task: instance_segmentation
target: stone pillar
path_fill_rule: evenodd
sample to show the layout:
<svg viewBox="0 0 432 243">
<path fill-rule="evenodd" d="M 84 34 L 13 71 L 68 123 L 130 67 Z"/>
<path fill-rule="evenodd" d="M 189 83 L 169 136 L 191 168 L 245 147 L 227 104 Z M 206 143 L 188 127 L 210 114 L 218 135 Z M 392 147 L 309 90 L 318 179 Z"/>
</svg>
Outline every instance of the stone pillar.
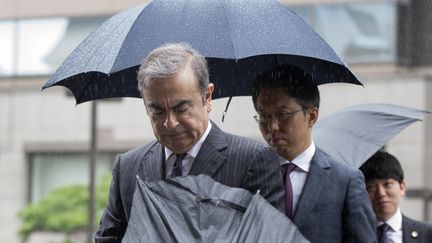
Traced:
<svg viewBox="0 0 432 243">
<path fill-rule="evenodd" d="M 432 65 L 432 13 L 432 0 L 412 0 L 410 1 L 402 1 L 398 3 L 398 28 L 397 39 L 398 61 L 400 65 L 415 66 L 425 66 Z"/>
<path fill-rule="evenodd" d="M 432 179 L 430 175 L 432 175 L 432 114 L 428 114 L 424 119 L 425 125 L 425 144 L 424 142 L 425 150 L 425 169 L 424 167 L 425 189 L 432 194 Z M 426 210 L 425 214 L 425 218 L 428 222 L 432 223 L 432 195 L 429 200 L 428 205 L 425 205 Z M 426 77 L 426 88 L 424 92 L 427 94 L 432 94 L 432 76 Z M 432 112 L 432 98 L 430 95 L 426 95 L 425 105 L 425 109 Z"/>
</svg>

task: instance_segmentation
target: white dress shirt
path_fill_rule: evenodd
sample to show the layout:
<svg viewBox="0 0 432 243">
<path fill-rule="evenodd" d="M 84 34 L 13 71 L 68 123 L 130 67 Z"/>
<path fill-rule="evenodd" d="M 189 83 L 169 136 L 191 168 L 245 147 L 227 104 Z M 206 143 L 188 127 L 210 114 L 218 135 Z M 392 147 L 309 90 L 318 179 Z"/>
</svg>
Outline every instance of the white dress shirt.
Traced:
<svg viewBox="0 0 432 243">
<path fill-rule="evenodd" d="M 207 128 L 202 136 L 198 142 L 188 151 L 187 152 L 186 156 L 183 158 L 182 163 L 182 175 L 188 175 L 188 174 L 197 155 L 203 143 L 207 137 L 210 131 L 212 126 L 210 121 L 209 120 Z M 165 159 L 166 177 L 168 178 L 171 176 L 172 170 L 176 159 L 173 152 L 169 149 L 165 147 L 164 148 L 165 155 L 166 161 Z"/>
<path fill-rule="evenodd" d="M 313 156 L 314 156 L 316 148 L 314 142 L 312 141 L 310 146 L 304 151 L 291 161 L 289 161 L 281 157 L 281 166 L 289 163 L 293 163 L 297 166 L 295 170 L 290 173 L 290 177 L 293 190 L 293 205 L 294 213 L 296 208 L 302 191 L 310 168 L 310 164 Z"/>
<path fill-rule="evenodd" d="M 395 214 L 386 221 L 384 222 L 380 221 L 378 222 L 378 226 L 382 225 L 384 223 L 388 224 L 390 227 L 390 229 L 387 234 L 389 239 L 394 243 L 402 243 L 402 233 L 403 235 L 402 228 L 402 215 L 400 209 L 398 208 Z"/>
</svg>

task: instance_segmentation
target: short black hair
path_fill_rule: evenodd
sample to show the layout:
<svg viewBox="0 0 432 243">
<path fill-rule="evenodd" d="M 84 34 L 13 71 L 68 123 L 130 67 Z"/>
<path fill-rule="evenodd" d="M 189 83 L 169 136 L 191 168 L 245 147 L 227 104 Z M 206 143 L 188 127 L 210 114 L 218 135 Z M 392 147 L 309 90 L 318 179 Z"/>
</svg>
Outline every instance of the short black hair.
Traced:
<svg viewBox="0 0 432 243">
<path fill-rule="evenodd" d="M 366 183 L 367 182 L 374 179 L 389 179 L 389 178 L 397 180 L 400 184 L 404 179 L 404 173 L 400 164 L 397 158 L 389 153 L 384 151 L 378 151 L 367 160 L 360 168 L 365 178 Z"/>
<path fill-rule="evenodd" d="M 302 69 L 291 65 L 282 65 L 275 68 L 258 76 L 253 82 L 252 87 L 252 98 L 255 109 L 257 108 L 256 105 L 257 99 L 263 87 L 273 89 L 280 88 L 285 90 L 287 95 L 296 99 L 297 102 L 304 108 L 316 107 L 319 108 L 320 100 L 320 96 L 317 84 L 310 75 Z"/>
</svg>

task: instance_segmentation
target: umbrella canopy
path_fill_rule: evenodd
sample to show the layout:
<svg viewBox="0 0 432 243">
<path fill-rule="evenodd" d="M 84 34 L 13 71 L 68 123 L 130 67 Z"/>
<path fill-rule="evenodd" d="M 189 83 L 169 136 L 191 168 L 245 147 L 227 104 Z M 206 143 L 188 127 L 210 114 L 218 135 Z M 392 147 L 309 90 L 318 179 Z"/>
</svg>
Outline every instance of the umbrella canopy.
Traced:
<svg viewBox="0 0 432 243">
<path fill-rule="evenodd" d="M 150 51 L 165 43 L 176 42 L 188 42 L 195 49 L 208 58 L 211 82 L 215 84 L 214 98 L 251 95 L 250 82 L 256 75 L 269 70 L 277 65 L 293 65 L 303 69 L 311 75 L 318 84 L 333 82 L 343 82 L 361 84 L 325 41 L 301 18 L 285 6 L 274 0 L 155 0 L 146 5 L 141 5 L 119 13 L 106 21 L 86 38 L 70 55 L 46 83 L 43 89 L 60 84 L 70 89 L 74 95 L 78 104 L 90 100 L 113 97 L 140 97 L 137 87 L 136 75 L 140 64 Z"/>
<path fill-rule="evenodd" d="M 293 223 L 284 215 L 267 202 L 259 193 L 252 195 L 249 191 L 239 188 L 228 187 L 215 181 L 207 175 L 179 177 L 163 181 L 144 182 L 137 177 L 137 186 L 134 194 L 130 218 L 126 232 L 122 242 L 262 242 L 308 242 Z"/>
<path fill-rule="evenodd" d="M 351 166 L 358 168 L 371 156 L 389 141 L 393 137 L 413 122 L 421 120 L 424 115 L 429 113 L 428 111 L 409 108 L 402 106 L 387 104 L 372 103 L 370 104 L 364 104 L 348 107 L 319 120 L 313 128 L 313 139 L 316 145 L 326 153 L 338 161 L 344 162 Z"/>
</svg>

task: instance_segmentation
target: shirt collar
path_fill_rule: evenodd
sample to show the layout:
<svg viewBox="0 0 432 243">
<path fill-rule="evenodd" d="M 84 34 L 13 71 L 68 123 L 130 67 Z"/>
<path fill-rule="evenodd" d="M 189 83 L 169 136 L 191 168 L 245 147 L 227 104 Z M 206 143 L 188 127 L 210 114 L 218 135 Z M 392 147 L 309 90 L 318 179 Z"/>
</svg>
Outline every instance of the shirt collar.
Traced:
<svg viewBox="0 0 432 243">
<path fill-rule="evenodd" d="M 288 163 L 292 163 L 294 164 L 303 171 L 305 172 L 309 172 L 311 160 L 315 153 L 316 149 L 316 147 L 313 141 L 312 140 L 310 146 L 295 158 L 291 161 L 289 161 L 281 157 L 280 156 L 281 162 L 281 166 Z"/>
<path fill-rule="evenodd" d="M 378 222 L 378 226 L 382 225 L 384 223 L 388 224 L 392 229 L 393 231 L 397 231 L 401 229 L 402 227 L 402 215 L 400 209 L 398 208 L 395 214 L 391 217 L 385 222 L 380 221 Z"/>
<path fill-rule="evenodd" d="M 212 127 L 212 125 L 210 121 L 208 121 L 208 125 L 203 135 L 202 136 L 194 146 L 188 151 L 187 150 L 187 155 L 193 157 L 195 159 L 198 153 L 209 133 Z M 165 156 L 165 160 L 169 160 L 168 159 L 173 153 L 171 150 L 165 147 L 164 148 Z"/>
</svg>

